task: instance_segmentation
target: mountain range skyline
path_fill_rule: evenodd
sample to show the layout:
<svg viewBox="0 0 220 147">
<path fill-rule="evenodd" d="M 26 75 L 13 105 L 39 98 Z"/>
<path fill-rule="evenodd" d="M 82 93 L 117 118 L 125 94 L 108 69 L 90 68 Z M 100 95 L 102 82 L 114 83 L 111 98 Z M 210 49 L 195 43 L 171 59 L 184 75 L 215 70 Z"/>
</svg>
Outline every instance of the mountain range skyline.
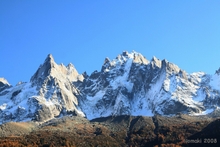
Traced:
<svg viewBox="0 0 220 147">
<path fill-rule="evenodd" d="M 27 80 L 26 81 L 22 80 L 21 80 L 10 82 L 11 77 L 7 78 L 5 77 L 9 77 L 6 75 L 7 76 L 2 75 L 0 78 L 4 78 L 6 81 L 7 79 L 7 82 L 14 86 L 20 82 L 29 82 L 29 81 L 32 75 L 30 75 L 30 77 L 26 77 Z M 81 74 L 85 72 L 89 75 L 91 74 L 95 71 L 101 71 L 101 69 L 102 68 L 95 69 L 91 71 L 87 71 L 85 66 L 85 69 L 80 72 L 79 73 Z M 58 63 L 58 64 L 66 66 L 70 64 L 72 64 L 77 71 L 78 71 L 77 67 L 75 67 L 75 64 L 71 62 L 67 62 L 66 64 L 63 64 L 63 62 L 62 62 Z M 103 64 L 104 64 L 106 58 L 110 59 L 111 60 L 115 58 L 109 58 L 107 55 L 105 58 L 104 57 L 102 61 L 104 62 L 100 62 L 100 68 L 102 65 Z M 52 53 L 48 53 L 46 57 L 51 56 L 54 60 L 54 57 Z M 212 72 L 211 74 L 217 73 L 216 72 L 219 68 L 220 67 L 215 67 L 217 68 L 213 71 Z M 150 61 L 151 60 L 154 58 L 156 58 L 158 57 L 156 56 L 151 56 L 153 57 L 149 59 L 145 58 Z M 122 50 L 122 54 L 124 52 L 130 52 L 125 50 L 123 52 Z M 135 52 L 137 51 L 133 50 L 129 53 Z M 190 73 L 199 72 L 197 71 L 193 71 Z M 164 59 L 161 60 L 166 60 L 167 60 L 165 57 Z M 198 71 L 205 72 L 201 70 L 200 70 Z M 187 70 L 184 71 L 188 72 Z M 162 59 L 157 58 L 159 59 L 160 60 Z M 120 55 L 119 53 L 118 55 Z M 115 57 L 117 57 L 116 55 Z M 209 72 L 208 74 L 210 74 Z M 18 79 L 17 77 L 16 79 Z M 28 73 L 28 70 L 27 71 Z"/>
<path fill-rule="evenodd" d="M 63 65 L 65 64 L 57 64 L 50 53 L 45 60 L 34 73 L 28 82 L 21 82 L 15 86 L 10 86 L 5 79 L 0 78 L 0 110 L 1 122 L 14 121 L 38 121 L 43 122 L 51 119 L 68 115 L 77 115 L 86 118 L 90 120 L 101 117 L 128 115 L 137 116 L 141 115 L 146 116 L 163 115 L 168 116 L 180 113 L 195 115 L 205 115 L 219 110 L 220 102 L 219 100 L 220 76 L 218 72 L 212 75 L 202 72 L 188 73 L 177 65 L 166 60 L 161 60 L 154 57 L 150 60 L 146 59 L 142 54 L 134 51 L 130 52 L 124 51 L 115 58 L 111 60 L 108 58 L 105 59 L 100 71 L 96 70 L 89 75 L 85 72 L 81 74 L 77 70 L 73 64 Z"/>
<path fill-rule="evenodd" d="M 162 60 L 164 59 L 176 64 L 182 69 L 189 73 L 203 71 L 213 75 L 220 65 L 219 64 L 220 44 L 218 39 L 220 38 L 220 18 L 219 1 L 178 1 L 172 0 L 168 2 L 164 1 L 159 2 L 155 1 L 139 1 L 139 2 L 123 0 L 119 2 L 115 0 L 106 2 L 100 1 L 92 2 L 87 0 L 78 2 L 68 0 L 65 2 L 44 1 L 40 0 L 38 1 L 0 1 L 0 68 L 0 77 L 5 77 L 12 85 L 16 85 L 20 81 L 28 81 L 40 64 L 50 52 L 53 55 L 57 63 L 62 63 L 66 65 L 71 62 L 75 66 L 79 73 L 83 73 L 86 70 L 88 74 L 100 69 L 106 57 L 113 59 L 124 50 L 130 52 L 134 50 L 144 55 L 149 60 L 154 56 Z"/>
</svg>

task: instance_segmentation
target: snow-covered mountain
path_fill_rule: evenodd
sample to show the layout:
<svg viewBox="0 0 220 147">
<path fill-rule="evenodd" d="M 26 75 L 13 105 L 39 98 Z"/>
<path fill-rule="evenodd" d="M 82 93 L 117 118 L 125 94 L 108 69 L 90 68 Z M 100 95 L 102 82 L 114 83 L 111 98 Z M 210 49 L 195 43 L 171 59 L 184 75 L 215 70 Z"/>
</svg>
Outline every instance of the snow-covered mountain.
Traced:
<svg viewBox="0 0 220 147">
<path fill-rule="evenodd" d="M 31 78 L 30 82 L 23 83 L 21 82 L 14 87 L 7 88 L 0 92 L 0 122 L 17 121 L 29 121 L 27 120 L 45 121 L 57 117 L 68 114 L 78 114 L 84 116 L 83 112 L 81 112 L 78 106 L 78 91 L 71 82 L 77 81 L 81 81 L 84 79 L 83 75 L 78 74 L 78 73 L 72 64 L 70 64 L 65 67 L 63 64 L 59 65 L 56 64 L 52 56 L 53 55 L 48 55 L 44 63 L 40 66 L 36 72 Z"/>
<path fill-rule="evenodd" d="M 65 115 L 79 115 L 90 119 L 114 115 L 138 115 L 151 116 L 155 114 L 166 115 L 173 115 L 179 113 L 185 113 L 195 115 L 206 114 L 218 108 L 220 104 L 220 69 L 213 75 L 209 75 L 202 72 L 198 72 L 190 74 L 187 73 L 176 65 L 165 60 L 160 60 L 155 57 L 149 60 L 139 53 L 133 51 L 132 53 L 124 52 L 112 60 L 106 58 L 100 71 L 94 71 L 90 76 L 85 73 L 80 75 L 72 64 L 65 66 L 56 64 L 51 54 L 48 56 L 45 61 L 31 78 L 30 82 L 24 83 L 20 83 L 13 87 L 4 79 L 0 79 L 0 123 L 11 121 L 25 121 L 29 120 L 44 121 Z"/>
<path fill-rule="evenodd" d="M 156 114 L 167 115 L 177 114 L 178 112 L 192 114 L 205 114 L 218 107 L 220 103 L 219 98 L 220 83 L 218 74 L 213 75 L 208 75 L 202 72 L 200 72 L 189 74 L 182 70 L 176 65 L 164 60 L 160 60 L 154 57 L 149 61 L 139 53 L 133 52 L 129 54 L 128 52 L 124 52 L 115 59 L 111 61 L 107 58 L 106 58 L 103 66 L 100 72 L 95 71 L 86 79 L 84 81 L 82 85 L 79 89 L 86 96 L 80 104 L 83 111 L 89 119 L 112 115 L 120 115 L 124 114 L 133 115 L 143 115 L 147 116 Z"/>
</svg>

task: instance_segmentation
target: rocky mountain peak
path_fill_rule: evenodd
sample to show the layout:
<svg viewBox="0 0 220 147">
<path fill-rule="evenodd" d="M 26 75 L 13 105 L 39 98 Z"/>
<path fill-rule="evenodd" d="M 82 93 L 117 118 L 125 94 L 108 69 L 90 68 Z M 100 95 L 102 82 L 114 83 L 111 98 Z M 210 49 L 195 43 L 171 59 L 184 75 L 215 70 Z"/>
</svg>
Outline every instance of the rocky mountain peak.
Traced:
<svg viewBox="0 0 220 147">
<path fill-rule="evenodd" d="M 5 78 L 0 78 L 0 92 L 7 88 L 11 86 Z"/>
<path fill-rule="evenodd" d="M 133 50 L 131 53 L 127 52 L 128 51 L 123 51 L 122 54 L 119 55 L 118 57 L 124 58 L 123 57 L 126 59 L 134 59 L 141 58 L 146 60 L 146 59 L 142 54 L 137 52 Z"/>
<path fill-rule="evenodd" d="M 52 54 L 48 54 L 46 60 L 45 58 L 44 64 L 51 65 L 53 65 L 55 62 L 53 57 Z"/>
<path fill-rule="evenodd" d="M 141 54 L 133 51 L 132 54 L 133 52 L 133 62 L 136 63 L 143 64 L 147 64 L 150 62 Z"/>
<path fill-rule="evenodd" d="M 10 85 L 6 79 L 4 78 L 0 78 L 0 84 L 2 85 L 6 85 L 10 86 Z"/>
<path fill-rule="evenodd" d="M 67 69 L 75 69 L 74 65 L 71 63 L 70 62 L 67 66 L 66 65 Z"/>
<path fill-rule="evenodd" d="M 57 65 L 54 60 L 53 56 L 50 54 L 49 54 L 45 60 L 42 66 L 41 64 L 40 66 L 33 76 L 32 76 L 30 81 L 32 82 L 36 82 L 40 80 L 40 81 L 49 75 L 50 75 L 51 71 L 52 68 L 56 68 L 54 67 L 57 66 Z"/>
<path fill-rule="evenodd" d="M 40 86 L 44 80 L 48 77 L 51 77 L 56 78 L 61 80 L 68 79 L 70 81 L 74 81 L 79 80 L 77 79 L 83 80 L 83 76 L 80 76 L 79 74 L 72 63 L 70 63 L 66 66 L 62 64 L 58 65 L 58 63 L 57 65 L 52 55 L 50 53 L 45 60 L 42 66 L 41 64 L 40 66 L 33 76 L 32 76 L 30 81 L 33 83 L 41 83 Z"/>
<path fill-rule="evenodd" d="M 110 63 L 110 60 L 107 56 L 104 61 L 104 65 Z"/>
<path fill-rule="evenodd" d="M 103 64 L 101 71 L 103 72 L 107 70 L 111 67 L 111 62 L 109 58 L 107 57 L 106 57 Z"/>
<path fill-rule="evenodd" d="M 153 57 L 151 60 L 151 63 L 152 67 L 156 67 L 154 66 L 161 68 L 161 64 L 162 64 L 161 60 L 160 60 L 154 56 Z"/>
<path fill-rule="evenodd" d="M 51 55 L 53 54 L 48 54 L 47 57 L 47 59 L 54 60 L 53 56 Z"/>
<path fill-rule="evenodd" d="M 129 53 L 127 51 L 123 51 L 122 54 L 122 56 L 126 56 L 125 57 L 129 56 Z"/>
<path fill-rule="evenodd" d="M 64 70 L 64 74 L 66 74 L 68 79 L 71 81 L 77 81 L 78 80 L 83 81 L 84 77 L 83 75 L 78 73 L 78 72 L 72 63 L 69 63 Z"/>
<path fill-rule="evenodd" d="M 130 53 L 126 51 L 123 51 L 123 52 L 116 57 L 116 58 L 111 61 L 110 60 L 109 58 L 105 58 L 104 63 L 102 67 L 102 70 L 100 71 L 107 71 L 111 69 L 116 66 L 120 66 L 124 64 L 128 61 L 132 63 L 141 64 L 145 64 L 146 66 L 149 62 L 143 55 L 134 51 L 133 51 Z"/>
<path fill-rule="evenodd" d="M 220 73 L 220 68 L 217 70 L 216 70 L 215 74 L 219 75 Z"/>
<path fill-rule="evenodd" d="M 141 54 L 134 51 L 133 51 L 130 53 L 126 51 L 124 51 L 115 58 L 118 60 L 125 61 L 125 62 L 129 59 L 134 59 L 135 55 L 136 56 L 142 55 Z"/>
<path fill-rule="evenodd" d="M 30 82 L 22 82 L 18 84 L 13 88 L 7 91 L 7 89 L 2 92 L 0 90 L 0 99 L 3 98 L 3 101 L 0 101 L 0 118 L 0 123 L 4 121 L 20 121 L 28 118 L 28 120 L 44 121 L 67 114 L 84 116 L 83 112 L 78 109 L 78 100 L 76 95 L 79 95 L 78 90 L 74 87 L 74 82 L 83 81 L 84 77 L 83 75 L 80 75 L 71 63 L 66 66 L 63 64 L 57 65 L 53 57 L 50 53 L 46 58 L 43 64 L 42 64 L 31 78 Z M 7 104 L 6 102 L 12 102 Z M 1 110 L 5 110 L 3 113 Z M 4 93 L 7 92 L 7 95 Z M 6 83 L 3 79 L 4 83 Z"/>
<path fill-rule="evenodd" d="M 180 72 L 180 68 L 176 65 L 167 61 L 165 58 L 163 61 L 162 59 L 162 67 L 166 68 L 166 72 L 167 71 L 170 73 L 179 73 Z M 183 73 L 184 75 L 183 71 L 181 71 L 181 75 Z"/>
</svg>

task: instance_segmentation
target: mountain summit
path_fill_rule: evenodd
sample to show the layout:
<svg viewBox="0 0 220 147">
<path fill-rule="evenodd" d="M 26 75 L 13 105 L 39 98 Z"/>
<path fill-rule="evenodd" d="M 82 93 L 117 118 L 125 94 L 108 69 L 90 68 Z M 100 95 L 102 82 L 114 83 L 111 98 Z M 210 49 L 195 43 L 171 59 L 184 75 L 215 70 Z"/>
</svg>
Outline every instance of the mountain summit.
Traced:
<svg viewBox="0 0 220 147">
<path fill-rule="evenodd" d="M 70 81 L 74 81 L 81 80 L 82 82 L 83 78 L 80 74 L 79 76 L 79 74 L 75 68 L 71 63 L 66 66 L 62 65 L 64 64 L 57 65 L 54 60 L 53 56 L 50 53 L 45 60 L 42 66 L 41 64 L 40 66 L 36 72 L 31 78 L 30 82 L 40 84 L 38 83 L 42 84 L 42 81 L 47 77 L 51 77 L 59 79 L 68 79 Z"/>
<path fill-rule="evenodd" d="M 0 92 L 7 88 L 9 88 L 11 86 L 6 79 L 2 78 L 0 78 Z"/>
<path fill-rule="evenodd" d="M 209 83 L 213 76 L 201 72 L 190 74 L 188 74 L 176 65 L 165 60 L 160 60 L 154 57 L 149 61 L 139 53 L 133 52 L 130 53 L 124 52 L 111 61 L 107 57 L 102 68 L 101 72 L 96 71 L 91 74 L 88 78 L 84 80 L 83 84 L 79 87 L 82 93 L 85 93 L 84 98 L 81 104 L 81 107 L 83 111 L 89 119 L 100 117 L 104 117 L 112 115 L 141 115 L 150 116 L 155 114 L 166 115 L 174 115 L 180 112 L 194 115 L 204 114 L 218 107 L 220 105 L 210 105 L 209 101 L 216 102 L 218 101 L 218 96 L 214 96 L 214 87 Z M 211 96 L 211 98 L 207 98 Z"/>
<path fill-rule="evenodd" d="M 72 82 L 77 81 L 83 81 L 84 77 L 78 73 L 74 66 L 71 63 L 66 66 L 62 64 L 58 65 L 54 60 L 53 55 L 49 54 L 42 65 L 38 69 L 32 77 L 28 83 L 23 83 L 19 84 L 14 87 L 8 88 L 1 92 L 0 97 L 1 101 L 0 106 L 0 122 L 15 121 L 33 120 L 38 121 L 44 121 L 49 120 L 55 117 L 60 117 L 60 116 L 69 114 L 74 115 L 79 115 L 84 116 L 83 112 L 78 109 L 78 100 L 77 95 L 79 95 L 77 90 L 74 86 Z"/>
<path fill-rule="evenodd" d="M 50 53 L 45 60 L 42 66 L 41 64 L 40 66 L 36 72 L 32 77 L 30 81 L 33 82 L 41 81 L 39 80 L 42 79 L 46 77 L 51 74 L 51 70 L 54 68 L 55 68 L 56 63 L 55 62 L 52 55 Z"/>
<path fill-rule="evenodd" d="M 84 74 L 79 74 L 75 68 L 71 63 L 66 66 L 62 64 L 57 64 L 50 53 L 41 66 L 37 70 L 31 78 L 29 82 L 19 84 L 13 87 L 4 79 L 0 78 L 0 123 L 11 121 L 36 121 L 43 122 L 51 119 L 68 115 L 76 115 L 90 119 L 109 116 L 129 115 L 138 116 L 136 115 L 151 116 L 156 114 L 163 115 L 174 115 L 178 113 L 182 113 L 194 115 L 200 115 L 207 114 L 215 110 L 219 109 L 220 103 L 220 79 L 219 72 L 213 75 L 209 75 L 202 72 L 197 72 L 190 74 L 180 68 L 176 65 L 166 60 L 161 60 L 154 57 L 149 61 L 141 54 L 134 51 L 130 53 L 124 51 L 112 60 L 106 57 L 100 71 L 95 71 L 90 75 Z"/>
</svg>

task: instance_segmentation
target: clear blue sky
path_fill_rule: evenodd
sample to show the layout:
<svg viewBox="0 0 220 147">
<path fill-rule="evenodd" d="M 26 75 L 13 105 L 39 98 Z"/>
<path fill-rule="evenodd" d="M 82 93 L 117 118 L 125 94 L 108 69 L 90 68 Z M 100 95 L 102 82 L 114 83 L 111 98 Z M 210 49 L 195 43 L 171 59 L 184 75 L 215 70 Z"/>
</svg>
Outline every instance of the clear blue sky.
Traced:
<svg viewBox="0 0 220 147">
<path fill-rule="evenodd" d="M 51 53 L 54 57 L 56 62 L 66 64 L 72 62 L 80 74 L 86 70 L 89 74 L 95 70 L 100 70 L 106 56 L 112 59 L 125 50 L 130 51 L 134 50 L 143 54 L 149 60 L 154 56 L 160 59 L 165 59 L 176 64 L 181 68 L 189 73 L 203 71 L 212 74 L 220 67 L 220 0 L 214 0 L 210 1 L 206 0 L 142 0 L 137 1 L 131 0 L 82 0 L 78 1 L 74 0 L 67 0 L 63 1 L 53 0 L 0 0 L 0 77 L 4 77 L 13 85 L 20 81 L 29 81 L 31 77 L 46 58 L 47 54 Z"/>
</svg>

